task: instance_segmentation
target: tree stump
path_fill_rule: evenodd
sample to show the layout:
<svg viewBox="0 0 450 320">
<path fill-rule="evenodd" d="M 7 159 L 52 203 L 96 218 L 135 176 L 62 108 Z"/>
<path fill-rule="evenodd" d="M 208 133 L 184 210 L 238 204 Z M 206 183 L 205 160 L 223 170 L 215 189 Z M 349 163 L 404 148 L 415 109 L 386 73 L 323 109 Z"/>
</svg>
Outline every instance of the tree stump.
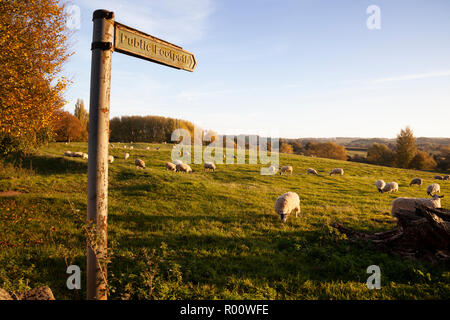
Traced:
<svg viewBox="0 0 450 320">
<path fill-rule="evenodd" d="M 406 257 L 434 262 L 437 261 L 450 261 L 450 210 L 443 209 L 429 208 L 423 206 L 419 206 L 413 211 L 400 210 L 397 216 L 397 228 L 392 230 L 371 234 L 360 232 L 344 227 L 342 223 L 334 223 L 332 226 L 348 236 L 349 240 L 365 240 L 370 242 L 380 249 Z"/>
</svg>

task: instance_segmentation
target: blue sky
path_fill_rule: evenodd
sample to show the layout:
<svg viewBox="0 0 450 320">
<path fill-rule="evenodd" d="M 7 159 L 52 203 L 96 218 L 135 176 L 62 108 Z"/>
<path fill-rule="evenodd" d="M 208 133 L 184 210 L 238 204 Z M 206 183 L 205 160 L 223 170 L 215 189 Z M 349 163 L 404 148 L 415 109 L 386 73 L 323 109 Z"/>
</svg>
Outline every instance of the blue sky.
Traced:
<svg viewBox="0 0 450 320">
<path fill-rule="evenodd" d="M 295 1 L 251 0 L 74 0 L 70 2 L 81 9 L 81 23 L 71 39 L 74 53 L 66 67 L 65 73 L 73 82 L 66 95 L 68 102 L 66 109 L 72 112 L 77 98 L 83 99 L 89 106 L 90 48 L 92 32 L 92 11 L 100 8 L 114 11 L 117 21 L 181 46 L 195 55 L 198 65 L 193 73 L 173 69 L 118 53 L 113 53 L 111 99 L 111 117 L 125 115 L 159 115 L 189 120 L 205 129 L 211 129 L 223 134 L 254 133 L 292 138 L 307 137 L 395 137 L 402 127 L 410 125 L 417 136 L 450 137 L 450 1 L 446 0 L 385 0 L 299 0 Z M 369 30 L 365 24 L 369 16 L 365 11 L 370 4 L 380 7 L 381 30 Z"/>
</svg>

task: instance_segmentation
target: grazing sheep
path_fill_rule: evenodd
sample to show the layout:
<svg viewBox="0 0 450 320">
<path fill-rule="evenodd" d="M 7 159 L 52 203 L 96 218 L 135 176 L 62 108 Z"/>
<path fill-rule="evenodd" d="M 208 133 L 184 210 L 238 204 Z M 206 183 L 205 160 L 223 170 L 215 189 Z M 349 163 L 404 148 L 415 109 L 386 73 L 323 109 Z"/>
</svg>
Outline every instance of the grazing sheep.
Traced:
<svg viewBox="0 0 450 320">
<path fill-rule="evenodd" d="M 181 160 L 175 159 L 177 160 L 175 160 L 172 162 L 176 165 L 181 164 L 183 164 L 183 161 Z"/>
<path fill-rule="evenodd" d="M 342 176 L 343 174 L 344 176 L 344 170 L 341 168 L 335 168 L 330 172 L 330 176 L 333 175 L 338 174 Z"/>
<path fill-rule="evenodd" d="M 82 155 L 82 159 L 83 159 L 87 160 L 88 158 L 88 154 L 87 153 L 83 153 Z"/>
<path fill-rule="evenodd" d="M 114 159 L 115 158 L 111 155 L 108 156 L 108 161 L 109 163 L 113 163 Z"/>
<path fill-rule="evenodd" d="M 391 216 L 396 217 L 399 212 L 403 210 L 414 212 L 418 206 L 422 205 L 429 208 L 441 208 L 441 200 L 444 196 L 435 195 L 431 198 L 409 198 L 403 197 L 395 199 L 392 203 Z"/>
<path fill-rule="evenodd" d="M 71 157 L 73 157 L 73 152 L 69 151 L 65 151 L 64 154 L 64 156 Z"/>
<path fill-rule="evenodd" d="M 394 182 L 389 182 L 391 183 L 387 183 L 384 188 L 383 188 L 381 192 L 384 193 L 386 193 L 397 192 L 399 188 L 398 183 Z"/>
<path fill-rule="evenodd" d="M 440 193 L 440 185 L 436 183 L 434 183 L 430 185 L 427 188 L 427 194 L 431 196 L 432 196 L 437 193 Z"/>
<path fill-rule="evenodd" d="M 129 149 L 132 150 L 135 148 L 132 146 L 130 146 Z"/>
<path fill-rule="evenodd" d="M 170 162 L 166 162 L 165 165 L 166 170 L 175 171 L 176 171 L 176 166 L 175 164 Z"/>
<path fill-rule="evenodd" d="M 318 175 L 318 172 L 314 169 L 312 168 L 308 168 L 307 171 L 308 174 L 311 174 Z"/>
<path fill-rule="evenodd" d="M 280 175 L 282 175 L 284 173 L 290 173 L 291 176 L 293 172 L 293 167 L 291 166 L 283 166 L 280 170 Z"/>
<path fill-rule="evenodd" d="M 176 165 L 176 171 L 179 172 L 184 172 L 188 173 L 192 172 L 192 170 L 190 166 L 184 163 L 181 163 Z"/>
<path fill-rule="evenodd" d="M 139 168 L 145 169 L 145 163 L 144 161 L 140 159 L 136 159 L 135 162 L 136 167 Z"/>
<path fill-rule="evenodd" d="M 127 149 L 127 146 L 125 145 L 122 147 L 125 149 Z"/>
<path fill-rule="evenodd" d="M 273 165 L 272 164 L 269 168 L 269 172 L 272 174 L 274 174 L 279 170 Z"/>
<path fill-rule="evenodd" d="M 299 211 L 300 213 L 300 200 L 298 194 L 294 192 L 288 192 L 278 197 L 275 203 L 275 212 L 280 215 L 280 218 L 283 223 L 286 222 L 286 221 L 288 217 L 291 213 L 295 212 L 297 218 Z"/>
<path fill-rule="evenodd" d="M 204 165 L 204 170 L 210 170 L 215 171 L 216 169 L 216 165 L 214 163 L 210 162 L 205 162 Z"/>
<path fill-rule="evenodd" d="M 443 177 L 438 175 L 439 176 L 434 176 L 434 179 L 439 180 L 443 180 Z"/>
<path fill-rule="evenodd" d="M 125 153 L 124 158 L 126 161 L 128 159 L 130 155 L 128 154 L 130 153 Z"/>
<path fill-rule="evenodd" d="M 376 183 L 377 184 L 375 184 L 381 194 L 383 192 L 383 188 L 387 185 L 386 184 L 383 180 L 377 180 Z"/>
<path fill-rule="evenodd" d="M 423 180 L 420 178 L 415 178 L 411 180 L 410 185 L 410 186 L 415 185 L 419 185 L 420 187 L 423 183 Z"/>
<path fill-rule="evenodd" d="M 83 152 L 72 152 L 72 157 L 84 158 L 83 157 Z"/>
<path fill-rule="evenodd" d="M 450 180 L 450 175 L 447 175 L 443 177 L 444 182 L 445 181 Z"/>
</svg>

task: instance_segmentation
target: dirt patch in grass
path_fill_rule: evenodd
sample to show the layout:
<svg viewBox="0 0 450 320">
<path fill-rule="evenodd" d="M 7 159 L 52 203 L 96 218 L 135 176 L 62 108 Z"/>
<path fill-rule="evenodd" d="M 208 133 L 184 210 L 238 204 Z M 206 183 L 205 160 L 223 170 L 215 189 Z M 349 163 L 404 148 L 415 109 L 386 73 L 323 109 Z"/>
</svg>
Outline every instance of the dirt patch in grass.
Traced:
<svg viewBox="0 0 450 320">
<path fill-rule="evenodd" d="M 22 192 L 16 191 L 2 191 L 4 192 L 0 192 L 0 197 L 9 197 L 18 195 L 22 194 Z"/>
</svg>

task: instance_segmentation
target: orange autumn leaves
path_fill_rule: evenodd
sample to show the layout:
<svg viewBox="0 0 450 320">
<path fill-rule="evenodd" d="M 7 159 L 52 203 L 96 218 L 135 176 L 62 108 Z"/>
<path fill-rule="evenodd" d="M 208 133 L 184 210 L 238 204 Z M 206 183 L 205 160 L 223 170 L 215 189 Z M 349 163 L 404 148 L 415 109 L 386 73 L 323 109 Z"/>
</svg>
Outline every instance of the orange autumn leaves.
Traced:
<svg viewBox="0 0 450 320">
<path fill-rule="evenodd" d="M 62 67 L 70 55 L 68 44 L 69 32 L 66 28 L 67 16 L 64 11 L 64 6 L 57 0 L 1 0 L 0 5 L 0 133 L 14 138 L 25 139 L 33 139 L 38 131 L 48 127 L 51 123 L 55 111 L 60 109 L 64 104 L 63 93 L 69 81 L 61 75 Z"/>
</svg>

